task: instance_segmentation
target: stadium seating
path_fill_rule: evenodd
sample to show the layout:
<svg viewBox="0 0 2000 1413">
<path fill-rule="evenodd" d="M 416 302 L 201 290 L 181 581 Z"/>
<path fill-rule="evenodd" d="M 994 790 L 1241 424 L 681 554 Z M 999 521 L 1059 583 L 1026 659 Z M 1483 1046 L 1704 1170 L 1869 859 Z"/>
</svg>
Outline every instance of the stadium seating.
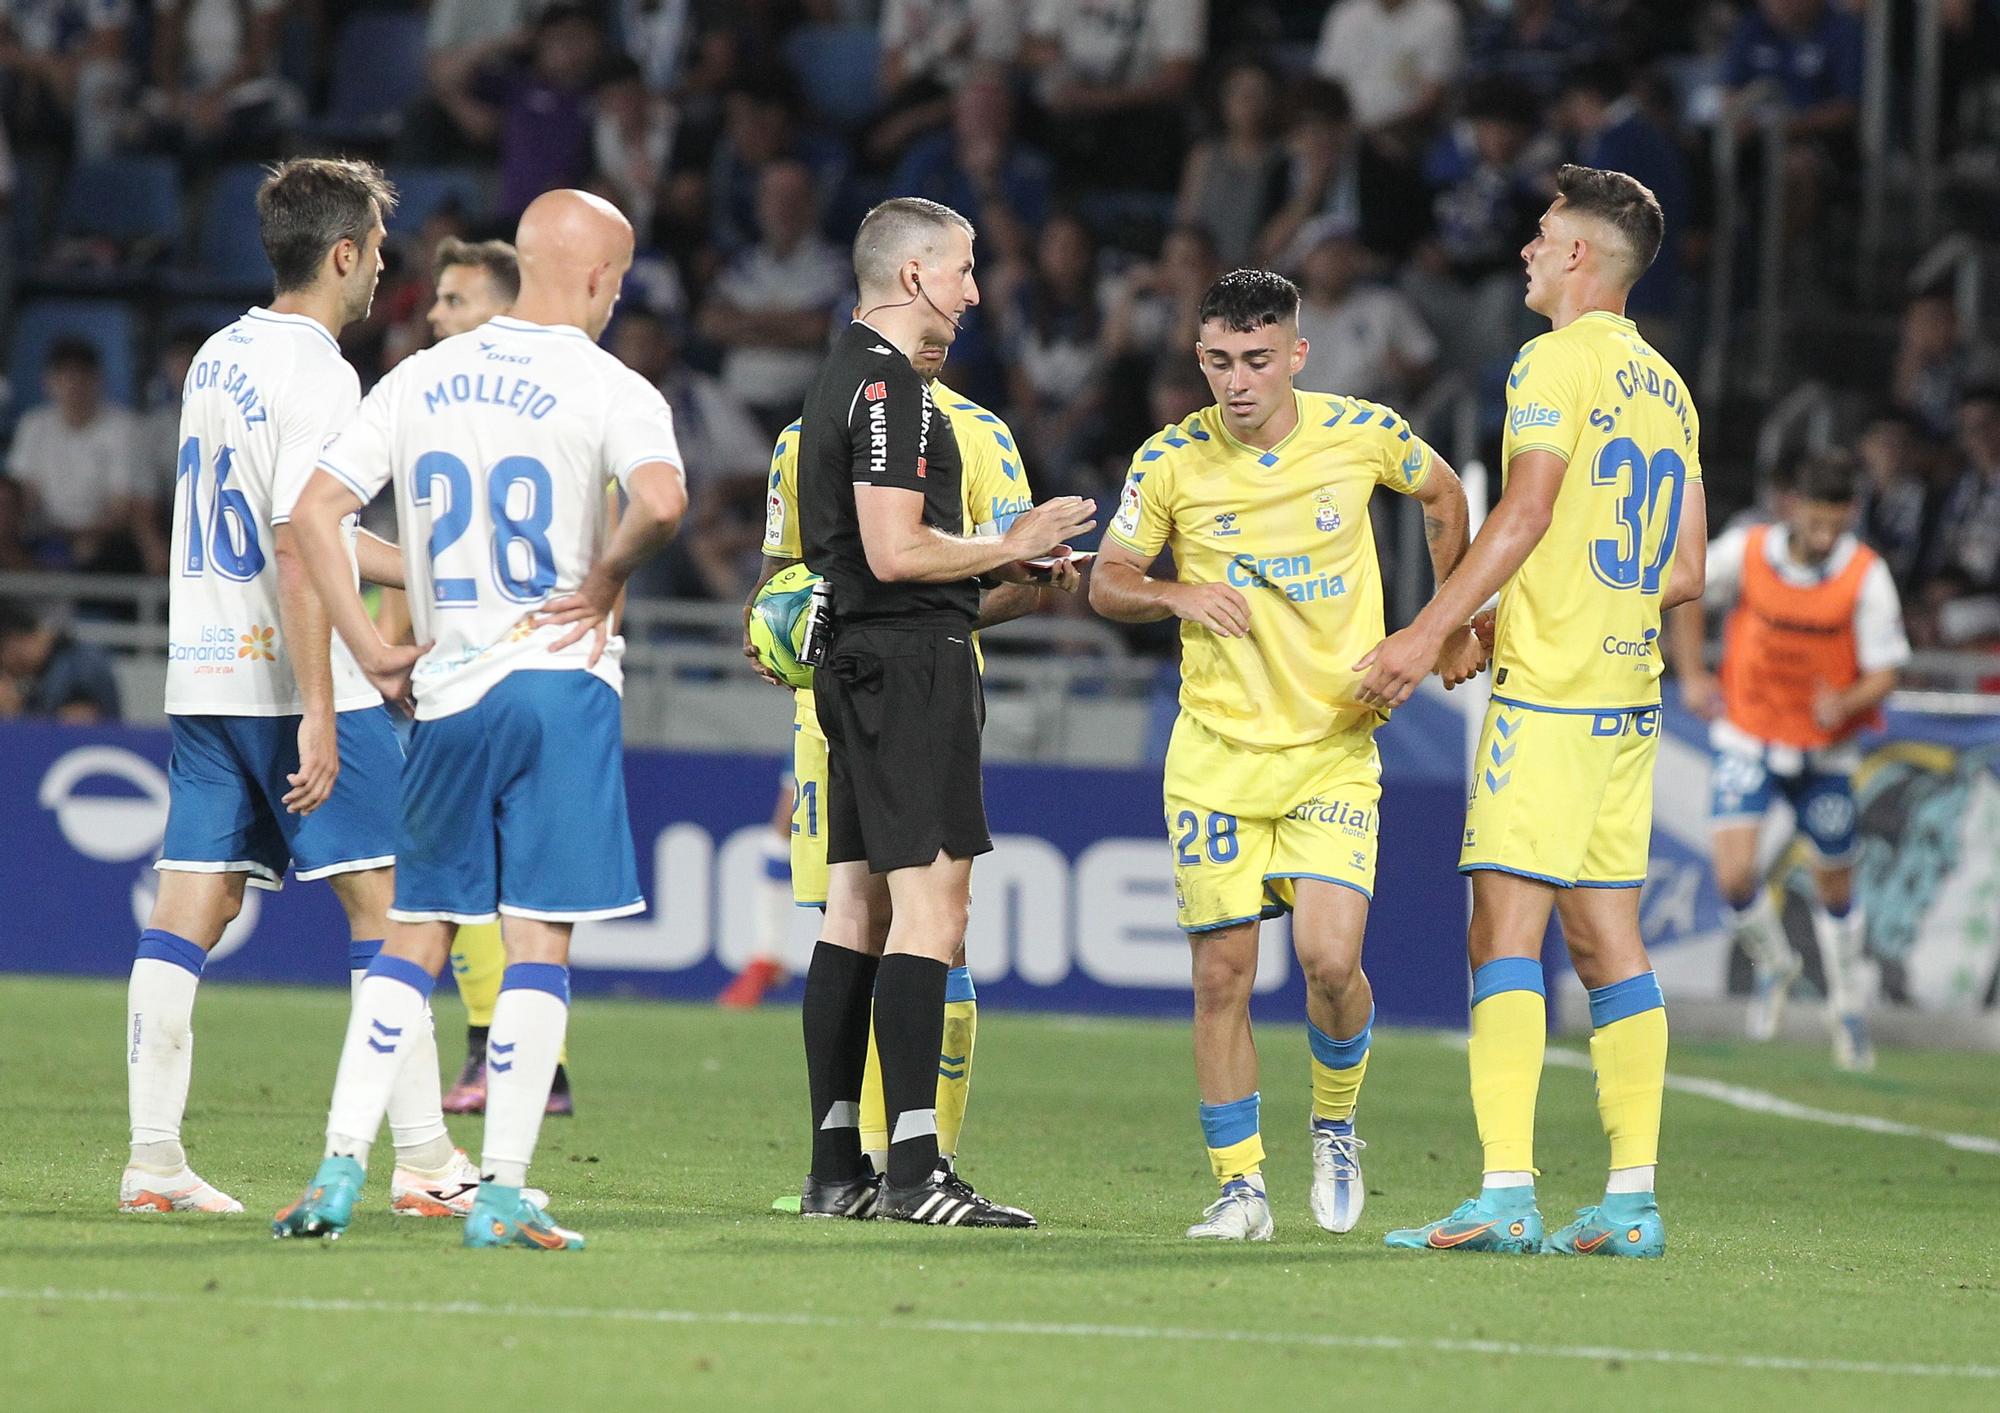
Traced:
<svg viewBox="0 0 2000 1413">
<path fill-rule="evenodd" d="M 107 237 L 121 242 L 170 241 L 180 231 L 180 177 L 174 160 L 162 157 L 123 157 L 80 163 L 73 171 L 64 190 L 55 233 L 60 237 Z"/>
<path fill-rule="evenodd" d="M 346 21 L 336 43 L 326 116 L 310 126 L 321 136 L 361 141 L 388 138 L 400 128 L 403 110 L 423 93 L 426 85 L 425 19 L 422 15 L 362 11 Z"/>
<path fill-rule="evenodd" d="M 476 170 L 459 167 L 412 167 L 398 165 L 391 170 L 391 177 L 398 191 L 398 207 L 388 223 L 390 230 L 400 233 L 414 233 L 438 210 L 454 202 L 466 216 L 476 217 L 486 212 L 490 204 L 485 181 Z"/>
<path fill-rule="evenodd" d="M 202 295 L 255 294 L 268 292 L 271 276 L 255 217 L 255 192 L 265 176 L 263 167 L 253 162 L 223 167 L 213 179 L 204 202 L 199 227 L 192 241 L 190 267 L 171 273 L 168 285 L 177 292 Z"/>
<path fill-rule="evenodd" d="M 100 353 L 106 398 L 134 406 L 138 384 L 135 353 L 137 326 L 132 308 L 123 301 L 45 298 L 25 305 L 16 316 L 9 368 L 12 390 L 11 413 L 15 415 L 43 401 L 42 372 L 50 344 L 62 337 L 82 338 L 94 344 Z"/>
<path fill-rule="evenodd" d="M 787 38 L 784 48 L 786 59 L 798 80 L 808 109 L 825 120 L 843 128 L 855 128 L 875 111 L 878 104 L 879 45 L 873 26 L 850 24 L 802 25 Z"/>
</svg>

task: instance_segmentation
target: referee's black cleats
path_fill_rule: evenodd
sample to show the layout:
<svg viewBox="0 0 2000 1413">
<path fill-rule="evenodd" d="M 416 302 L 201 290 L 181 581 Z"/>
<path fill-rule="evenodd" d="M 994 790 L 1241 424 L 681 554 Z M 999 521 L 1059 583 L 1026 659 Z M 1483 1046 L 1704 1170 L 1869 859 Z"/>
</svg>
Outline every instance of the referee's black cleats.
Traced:
<svg viewBox="0 0 2000 1413">
<path fill-rule="evenodd" d="M 845 1181 L 823 1182 L 809 1175 L 805 1180 L 800 1199 L 800 1214 L 805 1217 L 865 1220 L 878 1215 L 878 1200 L 882 1185 L 880 1179 L 871 1174 Z"/>
<path fill-rule="evenodd" d="M 950 1160 L 944 1158 L 930 1182 L 909 1188 L 896 1188 L 884 1185 L 875 1215 L 880 1219 L 943 1226 L 1025 1229 L 1037 1227 L 1036 1219 L 1024 1210 L 996 1203 L 977 1193 L 954 1169 Z"/>
</svg>

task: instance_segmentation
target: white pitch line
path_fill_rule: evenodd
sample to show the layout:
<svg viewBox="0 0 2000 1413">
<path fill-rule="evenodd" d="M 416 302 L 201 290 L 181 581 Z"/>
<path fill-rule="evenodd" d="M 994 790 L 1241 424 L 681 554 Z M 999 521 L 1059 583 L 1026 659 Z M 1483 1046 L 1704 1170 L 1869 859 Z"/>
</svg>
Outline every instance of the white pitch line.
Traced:
<svg viewBox="0 0 2000 1413">
<path fill-rule="evenodd" d="M 1509 1341 L 1078 1323 L 853 1317 L 760 1311 L 623 1308 L 303 1297 L 241 1297 L 107 1289 L 0 1288 L 0 1301 L 116 1305 L 171 1305 L 182 1311 L 206 1303 L 269 1311 L 585 1321 L 698 1326 L 737 1326 L 999 1337 L 1088 1339 L 1274 1346 L 1396 1353 L 1437 1353 L 1719 1368 L 1736 1370 L 2000 1381 L 2000 1365 L 1910 1363 L 1601 1346 L 1547 1345 Z"/>
<path fill-rule="evenodd" d="M 2000 1138 L 1940 1131 L 1870 1115 L 1826 1110 L 1796 1102 L 1763 1090 L 1700 1077 L 1669 1073 L 1666 1080 L 1667 1089 L 1703 1096 L 1745 1111 L 1890 1136 L 1936 1141 L 1959 1151 L 2000 1156 Z M 1548 1062 L 1569 1068 L 1589 1070 L 1593 1065 L 1586 1053 L 1561 1047 L 1550 1047 L 1547 1052 Z"/>
</svg>

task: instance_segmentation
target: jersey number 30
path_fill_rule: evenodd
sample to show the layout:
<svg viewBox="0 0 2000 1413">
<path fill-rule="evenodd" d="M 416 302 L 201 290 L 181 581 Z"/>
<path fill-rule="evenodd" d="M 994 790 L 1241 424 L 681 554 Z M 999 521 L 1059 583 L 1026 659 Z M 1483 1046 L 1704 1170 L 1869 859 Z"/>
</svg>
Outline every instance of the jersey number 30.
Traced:
<svg viewBox="0 0 2000 1413">
<path fill-rule="evenodd" d="M 1592 486 L 1624 486 L 1615 505 L 1619 534 L 1593 541 L 1588 555 L 1593 576 L 1612 588 L 1657 595 L 1662 576 L 1674 553 L 1687 469 L 1682 456 L 1670 449 L 1660 449 L 1649 458 L 1633 439 L 1621 436 L 1605 444 L 1590 471 Z M 1664 496 L 1665 525 L 1649 556 L 1647 548 Z"/>
<path fill-rule="evenodd" d="M 548 536 L 554 510 L 550 472 L 538 458 L 511 455 L 496 462 L 487 475 L 487 506 L 493 527 L 487 557 L 488 576 L 501 597 L 515 603 L 540 603 L 557 581 L 553 552 Z M 414 468 L 414 503 L 433 510 L 428 544 L 434 606 L 443 609 L 476 606 L 482 575 L 444 575 L 442 567 L 462 568 L 466 552 L 451 553 L 470 526 L 473 516 L 472 474 L 464 462 L 453 454 L 436 450 L 420 456 Z"/>
</svg>

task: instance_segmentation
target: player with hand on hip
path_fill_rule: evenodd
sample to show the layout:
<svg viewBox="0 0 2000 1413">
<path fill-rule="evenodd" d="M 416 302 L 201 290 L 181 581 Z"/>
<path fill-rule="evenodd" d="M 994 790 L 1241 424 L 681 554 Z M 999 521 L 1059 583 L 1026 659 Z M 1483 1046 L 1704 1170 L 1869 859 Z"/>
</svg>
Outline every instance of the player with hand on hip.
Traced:
<svg viewBox="0 0 2000 1413">
<path fill-rule="evenodd" d="M 1359 695 L 1354 659 L 1384 631 L 1381 581 L 1368 507 L 1378 486 L 1421 501 L 1434 570 L 1442 582 L 1467 545 L 1468 507 L 1456 473 L 1391 409 L 1356 398 L 1297 392 L 1293 382 L 1309 351 L 1298 330 L 1299 290 L 1270 271 L 1237 270 L 1211 286 L 1200 308 L 1197 356 L 1216 403 L 1153 436 L 1136 455 L 1092 578 L 1091 605 L 1117 622 L 1181 618 L 1182 689 L 1163 782 L 1179 919 L 1193 952 L 1194 1044 L 1200 1119 L 1218 1193 L 1188 1237 L 1268 1240 L 1274 1231 L 1262 1173 L 1259 1061 L 1248 1015 L 1262 920 L 1291 912 L 1294 947 L 1306 977 L 1313 1175 L 1308 1204 L 1321 1227 L 1342 1234 L 1358 1222 L 1365 1199 L 1353 1119 L 1369 1055 L 1374 1004 L 1360 957 L 1376 868 L 1381 768 L 1373 734 L 1388 714 Z M 1430 662 L 1455 684 L 1480 670 L 1484 648 L 1465 626 L 1433 647 Z M 1177 578 L 1153 579 L 1146 571 L 1164 549 L 1172 552 Z"/>
<path fill-rule="evenodd" d="M 1869 1070 L 1875 1062 L 1862 992 L 1855 975 L 1866 924 L 1853 891 L 1857 817 L 1851 779 L 1859 763 L 1858 732 L 1881 723 L 1880 709 L 1911 653 L 1888 565 L 1852 533 L 1858 469 L 1846 455 L 1822 455 L 1806 462 L 1776 524 L 1731 529 L 1708 549 L 1706 597 L 1730 604 L 1720 679 L 1704 667 L 1702 608 L 1692 603 L 1674 613 L 1668 630 L 1684 701 L 1711 722 L 1713 847 L 1716 884 L 1731 912 L 1732 932 L 1756 968 L 1747 1020 L 1751 1040 L 1770 1040 L 1803 962 L 1787 940 L 1771 891 L 1758 875 L 1757 845 L 1764 817 L 1782 796 L 1815 853 L 1813 931 L 1822 966 L 1835 1061 L 1842 1069 Z"/>
<path fill-rule="evenodd" d="M 585 192 L 555 190 L 531 202 L 516 233 L 523 285 L 514 312 L 403 361 L 382 381 L 322 459 L 295 512 L 303 555 L 336 626 L 370 679 L 393 699 L 414 695 L 417 720 L 403 779 L 398 878 L 389 938 L 358 991 L 328 1113 L 326 1157 L 299 1200 L 276 1215 L 274 1235 L 337 1237 L 346 1229 L 387 1095 L 409 1058 L 404 1041 L 446 960 L 457 925 L 501 917 L 508 961 L 489 1039 L 489 1091 L 480 1187 L 464 1226 L 464 1245 L 574 1251 L 584 1245 L 524 1189 L 568 1021 L 568 949 L 574 923 L 643 910 L 625 800 L 620 713 L 622 641 L 607 631 L 623 583 L 676 530 L 687 500 L 670 410 L 656 389 L 597 345 L 633 256 L 632 228 L 611 205 Z M 339 519 L 394 481 L 418 644 L 385 645 L 337 564 Z M 608 526 L 603 485 L 611 478 L 627 491 L 630 505 L 614 530 Z"/>
<path fill-rule="evenodd" d="M 1661 612 L 1701 594 L 1706 542 L 1697 417 L 1687 385 L 1623 314 L 1627 294 L 1658 253 L 1664 221 L 1653 193 L 1624 173 L 1564 165 L 1536 236 L 1523 250 L 1527 307 L 1551 321 L 1552 331 L 1523 345 L 1508 377 L 1503 492 L 1461 563 L 1414 622 L 1363 658 L 1362 698 L 1391 706 L 1405 698 L 1442 642 L 1497 591 L 1492 696 L 1476 755 L 1459 870 L 1472 875 L 1470 1074 L 1485 1167 L 1481 1193 L 1441 1220 L 1388 1234 L 1391 1248 L 1660 1256 L 1665 1237 L 1653 1190 L 1668 1046 L 1664 1001 L 1640 936 L 1639 899 L 1649 860 L 1653 769 L 1658 747 Z M 1541 948 L 1552 907 L 1590 1002 L 1598 1107 L 1611 1149 L 1605 1197 L 1546 1240 L 1534 1193 L 1533 1124 L 1547 1029 Z"/>
</svg>

